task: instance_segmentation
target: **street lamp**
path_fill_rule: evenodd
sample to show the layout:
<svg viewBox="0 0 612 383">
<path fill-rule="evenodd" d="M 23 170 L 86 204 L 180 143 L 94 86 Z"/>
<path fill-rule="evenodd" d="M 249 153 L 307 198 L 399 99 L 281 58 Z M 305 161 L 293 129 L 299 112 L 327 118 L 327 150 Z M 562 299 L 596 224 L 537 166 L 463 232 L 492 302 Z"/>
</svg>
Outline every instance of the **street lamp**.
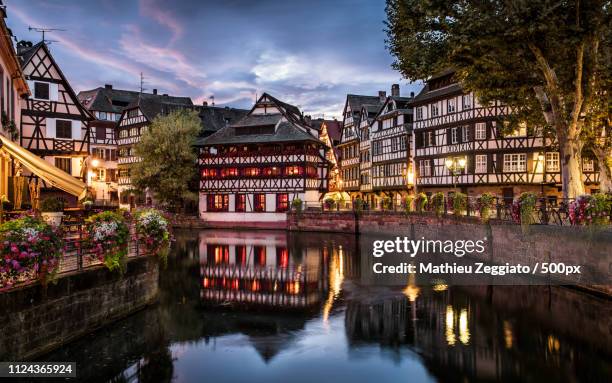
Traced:
<svg viewBox="0 0 612 383">
<path fill-rule="evenodd" d="M 445 162 L 446 166 L 453 178 L 454 190 L 457 186 L 458 177 L 465 168 L 467 162 L 465 156 L 460 158 L 447 158 Z"/>
</svg>

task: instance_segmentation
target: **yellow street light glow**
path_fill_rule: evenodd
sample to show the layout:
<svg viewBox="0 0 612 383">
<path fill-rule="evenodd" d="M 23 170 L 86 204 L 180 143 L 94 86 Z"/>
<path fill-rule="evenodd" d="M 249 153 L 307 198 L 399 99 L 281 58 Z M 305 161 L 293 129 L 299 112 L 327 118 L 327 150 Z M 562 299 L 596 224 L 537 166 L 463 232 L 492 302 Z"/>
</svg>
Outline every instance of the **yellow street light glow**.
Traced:
<svg viewBox="0 0 612 383">
<path fill-rule="evenodd" d="M 98 159 L 94 159 L 93 161 L 92 159 L 92 166 L 94 167 L 98 167 L 100 163 Z"/>
<path fill-rule="evenodd" d="M 452 168 L 454 163 L 453 159 L 449 158 L 447 158 L 445 162 L 447 168 Z"/>
<path fill-rule="evenodd" d="M 466 164 L 466 159 L 464 158 L 460 158 L 458 161 L 459 166 L 460 168 L 464 168 Z"/>
</svg>

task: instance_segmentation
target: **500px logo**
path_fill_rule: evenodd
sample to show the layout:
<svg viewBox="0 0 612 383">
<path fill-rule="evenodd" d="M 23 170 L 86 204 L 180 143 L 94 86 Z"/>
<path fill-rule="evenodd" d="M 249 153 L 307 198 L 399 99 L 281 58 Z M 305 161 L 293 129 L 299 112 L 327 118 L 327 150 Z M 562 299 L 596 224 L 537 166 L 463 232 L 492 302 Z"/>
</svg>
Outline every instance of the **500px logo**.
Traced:
<svg viewBox="0 0 612 383">
<path fill-rule="evenodd" d="M 474 254 L 472 253 L 482 254 L 486 249 L 487 238 L 485 237 L 481 240 L 448 240 L 444 241 L 440 240 L 426 240 L 423 236 L 421 239 L 413 240 L 406 237 L 396 237 L 395 240 L 377 240 L 373 242 L 373 248 L 372 252 L 373 256 L 378 258 L 390 253 L 405 254 L 413 258 L 418 254 L 452 254 L 458 257 L 462 257 L 467 254 Z"/>
</svg>

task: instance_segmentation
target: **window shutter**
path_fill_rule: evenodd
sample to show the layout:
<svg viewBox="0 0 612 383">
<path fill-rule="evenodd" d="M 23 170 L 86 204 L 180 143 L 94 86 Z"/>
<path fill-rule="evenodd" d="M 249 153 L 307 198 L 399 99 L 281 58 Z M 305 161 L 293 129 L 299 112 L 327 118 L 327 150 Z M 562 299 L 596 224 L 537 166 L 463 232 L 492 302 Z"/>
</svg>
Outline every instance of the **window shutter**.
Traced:
<svg viewBox="0 0 612 383">
<path fill-rule="evenodd" d="M 468 125 L 469 133 L 468 137 L 470 141 L 475 141 L 475 124 Z"/>
<path fill-rule="evenodd" d="M 493 125 L 491 121 L 487 121 L 486 124 L 486 136 L 487 140 L 491 139 L 492 137 L 492 131 Z"/>
<path fill-rule="evenodd" d="M 110 149 L 106 149 L 105 152 L 105 160 L 110 160 L 111 158 L 111 153 Z"/>
<path fill-rule="evenodd" d="M 446 142 L 447 140 L 446 144 L 449 145 L 451 144 L 451 130 L 452 129 L 448 128 L 446 130 Z"/>
<path fill-rule="evenodd" d="M 533 156 L 529 152 L 526 156 L 526 169 L 528 174 L 532 173 L 533 172 L 534 164 Z M 544 166 L 543 164 L 542 166 Z"/>
<path fill-rule="evenodd" d="M 487 173 L 495 173 L 494 162 L 495 158 L 495 154 L 488 154 L 487 157 Z"/>
<path fill-rule="evenodd" d="M 431 159 L 430 161 L 430 165 L 431 167 L 430 172 L 431 176 L 435 176 L 435 167 L 434 163 L 435 163 L 434 159 Z"/>
<path fill-rule="evenodd" d="M 466 156 L 467 163 L 466 167 L 468 175 L 469 174 L 475 174 L 475 155 L 470 155 Z"/>
</svg>

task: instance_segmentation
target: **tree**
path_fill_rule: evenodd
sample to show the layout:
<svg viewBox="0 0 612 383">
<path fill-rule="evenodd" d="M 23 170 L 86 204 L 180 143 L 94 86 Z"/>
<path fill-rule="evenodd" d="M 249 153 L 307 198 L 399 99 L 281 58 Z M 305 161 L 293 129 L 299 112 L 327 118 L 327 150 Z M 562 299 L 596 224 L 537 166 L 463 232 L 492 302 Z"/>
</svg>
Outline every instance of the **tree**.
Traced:
<svg viewBox="0 0 612 383">
<path fill-rule="evenodd" d="M 175 208 L 182 205 L 185 201 L 195 199 L 194 193 L 190 191 L 188 185 L 197 174 L 196 169 L 196 154 L 193 145 L 200 130 L 200 119 L 195 111 L 179 110 L 166 115 L 161 115 L 154 119 L 148 129 L 142 134 L 140 142 L 135 145 L 135 154 L 142 159 L 133 165 L 131 172 L 132 182 L 135 187 L 142 191 L 148 188 L 162 204 Z"/>
<path fill-rule="evenodd" d="M 473 91 L 484 103 L 497 100 L 510 106 L 513 111 L 513 123 L 527 122 L 529 126 L 543 126 L 556 137 L 559 147 L 564 198 L 584 194 L 581 166 L 581 155 L 585 141 L 583 134 L 591 113 L 601 104 L 607 110 L 610 93 L 597 91 L 605 88 L 603 75 L 609 67 L 610 55 L 610 1 L 596 0 L 497 0 L 449 2 L 442 0 L 387 0 L 387 47 L 395 57 L 394 67 L 410 80 L 425 80 L 441 70 L 453 68 L 457 78 L 468 91 Z"/>
</svg>

